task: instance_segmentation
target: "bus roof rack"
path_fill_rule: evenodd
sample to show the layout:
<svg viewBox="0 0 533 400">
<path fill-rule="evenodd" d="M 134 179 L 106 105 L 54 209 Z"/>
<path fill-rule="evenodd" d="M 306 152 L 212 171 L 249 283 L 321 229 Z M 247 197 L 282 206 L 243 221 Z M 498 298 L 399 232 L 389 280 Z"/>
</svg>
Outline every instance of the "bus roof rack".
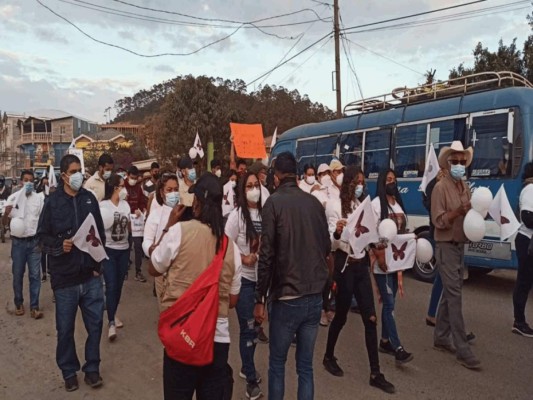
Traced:
<svg viewBox="0 0 533 400">
<path fill-rule="evenodd" d="M 344 107 L 344 114 L 353 113 L 362 113 L 422 102 L 449 97 L 455 97 L 469 93 L 487 90 L 496 88 L 513 87 L 526 87 L 533 88 L 533 84 L 522 76 L 516 73 L 508 71 L 501 71 L 497 72 L 486 72 L 474 74 L 428 84 L 421 85 L 413 88 L 401 87 L 393 89 L 390 93 L 355 101 L 348 104 Z"/>
</svg>

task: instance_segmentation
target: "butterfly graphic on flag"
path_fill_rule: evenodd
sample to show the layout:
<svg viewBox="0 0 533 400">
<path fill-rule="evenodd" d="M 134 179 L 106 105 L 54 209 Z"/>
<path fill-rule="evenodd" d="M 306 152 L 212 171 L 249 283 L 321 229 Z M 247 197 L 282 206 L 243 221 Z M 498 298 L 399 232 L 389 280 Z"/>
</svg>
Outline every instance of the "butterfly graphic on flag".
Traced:
<svg viewBox="0 0 533 400">
<path fill-rule="evenodd" d="M 517 219 L 511 207 L 503 183 L 494 197 L 488 211 L 491 216 L 500 227 L 500 240 L 504 241 L 516 233 L 520 226 L 520 223 Z"/>
<path fill-rule="evenodd" d="M 86 238 L 86 241 L 90 243 L 93 247 L 97 247 L 102 245 L 101 241 L 96 235 L 96 230 L 94 225 L 90 227 L 89 232 L 89 233 Z"/>
<path fill-rule="evenodd" d="M 393 243 L 391 243 L 392 252 L 393 254 L 393 258 L 395 261 L 399 260 L 403 260 L 405 257 L 405 252 L 407 248 L 408 243 L 407 241 L 399 248 Z"/>
<path fill-rule="evenodd" d="M 368 233 L 369 231 L 369 229 L 365 226 L 362 225 L 362 221 L 364 217 L 364 210 L 363 210 L 357 221 L 355 228 L 354 233 L 357 239 L 358 238 L 363 234 Z"/>
<path fill-rule="evenodd" d="M 415 262 L 416 250 L 416 236 L 411 233 L 403 234 L 398 235 L 391 241 L 389 243 L 385 251 L 385 255 L 387 267 L 387 272 L 392 272 L 404 270 L 412 268 Z M 375 262 L 374 269 L 374 273 L 383 273 Z"/>
<path fill-rule="evenodd" d="M 96 262 L 100 262 L 105 259 L 108 259 L 107 255 L 98 231 L 96 228 L 96 221 L 92 213 L 89 214 L 81 225 L 76 233 L 72 238 L 73 244 L 80 250 L 90 255 Z"/>
<path fill-rule="evenodd" d="M 225 203 L 225 205 L 230 205 L 230 201 L 229 203 L 228 198 L 229 192 L 225 194 L 224 194 L 223 198 Z"/>
</svg>

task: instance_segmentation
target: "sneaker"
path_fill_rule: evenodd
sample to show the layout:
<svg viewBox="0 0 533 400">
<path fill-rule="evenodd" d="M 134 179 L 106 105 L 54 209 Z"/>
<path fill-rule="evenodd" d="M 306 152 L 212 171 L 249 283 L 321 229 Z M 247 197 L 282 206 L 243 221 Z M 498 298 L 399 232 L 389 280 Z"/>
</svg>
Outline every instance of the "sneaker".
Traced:
<svg viewBox="0 0 533 400">
<path fill-rule="evenodd" d="M 468 333 L 466 337 L 467 337 L 467 341 L 470 343 L 473 343 L 475 341 L 476 337 L 476 336 L 473 332 L 469 332 L 471 333 Z"/>
<path fill-rule="evenodd" d="M 435 343 L 433 347 L 436 350 L 453 354 L 457 353 L 456 352 L 456 350 L 454 346 L 450 344 L 437 344 Z"/>
<path fill-rule="evenodd" d="M 20 306 L 16 306 L 15 313 L 16 316 L 21 316 L 25 314 L 25 310 L 23 305 L 18 305 Z"/>
<path fill-rule="evenodd" d="M 337 358 L 335 357 L 330 357 L 324 356 L 323 363 L 324 366 L 326 370 L 327 371 L 331 374 L 338 377 L 342 377 L 344 374 L 343 370 L 341 369 L 337 363 Z"/>
<path fill-rule="evenodd" d="M 395 388 L 393 384 L 387 381 L 382 373 L 380 373 L 373 377 L 371 375 L 369 382 L 371 387 L 372 386 L 378 388 L 382 390 L 387 393 L 391 394 L 395 393 Z"/>
<path fill-rule="evenodd" d="M 146 279 L 141 272 L 140 272 L 135 275 L 135 280 L 141 282 L 146 282 Z"/>
<path fill-rule="evenodd" d="M 414 357 L 412 353 L 407 353 L 401 345 L 396 351 L 395 357 L 396 361 L 396 364 L 400 365 L 403 364 L 410 362 Z"/>
<path fill-rule="evenodd" d="M 513 325 L 512 332 L 526 337 L 530 337 L 533 338 L 533 331 L 526 322 L 520 323 L 515 322 Z"/>
<path fill-rule="evenodd" d="M 103 384 L 103 380 L 101 376 L 100 376 L 98 372 L 86 372 L 85 375 L 84 382 L 88 385 L 93 388 L 97 388 L 102 386 Z"/>
<path fill-rule="evenodd" d="M 321 313 L 320 323 L 319 321 L 320 326 L 327 327 L 329 325 L 329 321 L 327 317 L 326 313 L 323 309 Z"/>
<path fill-rule="evenodd" d="M 385 342 L 382 340 L 380 340 L 379 347 L 379 351 L 386 354 L 393 355 L 395 356 L 396 355 L 396 351 L 395 350 L 391 344 L 390 341 Z"/>
<path fill-rule="evenodd" d="M 80 387 L 79 386 L 78 380 L 76 375 L 72 376 L 72 377 L 65 379 L 64 383 L 65 385 L 65 389 L 67 392 L 71 392 L 76 390 Z"/>
<path fill-rule="evenodd" d="M 114 323 L 115 323 L 115 327 L 119 329 L 122 328 L 123 328 L 124 324 L 123 323 L 119 318 L 115 316 Z"/>
<path fill-rule="evenodd" d="M 31 318 L 36 319 L 41 319 L 44 315 L 42 311 L 38 309 L 32 309 L 30 313 Z"/>
<path fill-rule="evenodd" d="M 476 370 L 481 368 L 481 362 L 473 355 L 471 355 L 471 356 L 463 358 L 464 357 L 457 357 L 457 362 L 465 367 L 469 369 L 476 369 Z"/>
<path fill-rule="evenodd" d="M 113 341 L 116 339 L 117 335 L 116 331 L 116 327 L 114 323 L 111 323 L 108 328 L 108 340 L 112 342 Z"/>
<path fill-rule="evenodd" d="M 269 343 L 269 339 L 264 332 L 264 329 L 261 327 L 260 326 L 258 333 L 257 339 L 262 343 Z"/>
<path fill-rule="evenodd" d="M 246 397 L 252 400 L 255 400 L 261 397 L 263 394 L 257 383 L 248 383 L 246 389 Z"/>
<path fill-rule="evenodd" d="M 261 381 L 262 379 L 260 374 L 256 370 L 256 383 L 261 383 Z M 246 379 L 246 376 L 243 369 L 242 368 L 239 372 L 239 377 L 243 379 Z"/>
</svg>

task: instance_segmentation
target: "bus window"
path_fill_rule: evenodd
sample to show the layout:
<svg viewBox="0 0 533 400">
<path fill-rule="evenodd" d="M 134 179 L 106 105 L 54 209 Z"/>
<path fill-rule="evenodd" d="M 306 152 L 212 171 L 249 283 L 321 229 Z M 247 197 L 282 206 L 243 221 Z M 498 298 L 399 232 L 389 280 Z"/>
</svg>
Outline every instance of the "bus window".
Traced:
<svg viewBox="0 0 533 400">
<path fill-rule="evenodd" d="M 441 147 L 450 145 L 454 140 L 458 140 L 464 142 L 464 134 L 466 127 L 466 121 L 465 117 L 460 119 L 452 120 L 437 121 L 430 124 L 430 134 L 429 143 L 433 143 L 435 151 L 438 156 Z"/>
<path fill-rule="evenodd" d="M 359 132 L 357 133 L 353 133 L 342 136 L 340 146 L 340 153 L 343 157 L 341 159 L 344 165 L 348 166 L 349 165 L 362 166 L 363 132 Z"/>
<path fill-rule="evenodd" d="M 321 163 L 325 163 L 329 164 L 335 154 L 336 147 L 337 143 L 337 136 L 329 136 L 327 137 L 318 138 L 317 140 L 316 157 L 314 165 L 316 169 Z"/>
<path fill-rule="evenodd" d="M 368 179 L 377 179 L 379 172 L 384 169 L 389 168 L 390 164 L 390 144 L 391 128 L 387 129 L 382 129 L 366 133 L 364 155 L 364 171 Z"/>
<path fill-rule="evenodd" d="M 510 176 L 511 170 L 510 160 L 511 158 L 512 145 L 508 142 L 508 113 L 501 113 L 497 114 L 475 117 L 472 118 L 470 133 L 470 142 L 474 149 L 473 161 L 470 167 L 470 176 L 475 177 L 501 177 Z"/>
<path fill-rule="evenodd" d="M 427 124 L 419 124 L 417 125 L 401 126 L 396 129 L 395 171 L 398 177 L 411 178 L 422 177 L 425 167 Z"/>
<path fill-rule="evenodd" d="M 298 173 L 300 176 L 303 172 L 304 165 L 309 164 L 315 166 L 316 139 L 311 139 L 309 140 L 302 140 L 297 142 L 296 155 L 297 160 L 298 164 Z"/>
</svg>

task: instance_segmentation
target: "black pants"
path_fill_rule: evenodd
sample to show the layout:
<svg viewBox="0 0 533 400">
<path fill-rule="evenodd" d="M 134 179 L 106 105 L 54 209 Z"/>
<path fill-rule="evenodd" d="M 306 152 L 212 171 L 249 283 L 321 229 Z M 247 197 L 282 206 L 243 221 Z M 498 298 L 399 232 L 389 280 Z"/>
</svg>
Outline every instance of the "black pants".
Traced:
<svg viewBox="0 0 533 400">
<path fill-rule="evenodd" d="M 130 252 L 133 247 L 134 251 L 134 261 L 136 274 L 142 272 L 141 269 L 144 253 L 142 247 L 143 237 L 133 237 L 130 232 L 129 238 L 130 250 Z"/>
<path fill-rule="evenodd" d="M 533 285 L 533 256 L 528 255 L 528 247 L 530 243 L 530 239 L 521 233 L 518 233 L 515 240 L 515 244 L 518 261 L 518 271 L 513 295 L 514 315 L 515 322 L 520 323 L 526 322 L 525 315 L 525 309 L 529 293 Z"/>
<path fill-rule="evenodd" d="M 215 343 L 213 363 L 207 366 L 201 367 L 187 365 L 174 360 L 168 357 L 165 352 L 163 366 L 164 400 L 192 400 L 194 393 L 196 393 L 196 400 L 227 400 L 231 399 L 232 395 L 233 382 L 231 368 L 228 364 L 229 343 Z"/>
<path fill-rule="evenodd" d="M 367 256 L 358 264 L 348 264 L 341 274 L 346 260 L 347 254 L 340 250 L 335 251 L 335 264 L 334 279 L 337 285 L 336 304 L 336 309 L 335 316 L 330 325 L 327 340 L 326 357 L 334 357 L 334 349 L 341 331 L 347 320 L 347 315 L 351 305 L 352 296 L 355 295 L 361 313 L 361 317 L 365 328 L 365 340 L 372 375 L 380 372 L 378 349 L 377 329 L 376 314 L 372 287 L 369 270 L 369 261 Z"/>
</svg>

